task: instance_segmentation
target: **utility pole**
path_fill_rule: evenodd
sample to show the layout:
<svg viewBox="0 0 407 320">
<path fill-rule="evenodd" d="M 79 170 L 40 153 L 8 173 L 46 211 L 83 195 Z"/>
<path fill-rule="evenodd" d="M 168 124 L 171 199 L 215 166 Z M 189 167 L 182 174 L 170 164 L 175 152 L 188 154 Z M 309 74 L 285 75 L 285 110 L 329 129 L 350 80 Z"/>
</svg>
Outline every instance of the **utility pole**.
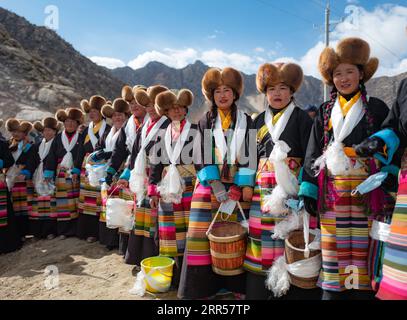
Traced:
<svg viewBox="0 0 407 320">
<path fill-rule="evenodd" d="M 325 11 L 325 43 L 326 47 L 329 47 L 330 39 L 330 1 L 328 0 L 327 3 L 327 5 Z M 328 99 L 328 87 L 325 83 L 324 85 L 324 101 L 327 101 Z"/>
</svg>

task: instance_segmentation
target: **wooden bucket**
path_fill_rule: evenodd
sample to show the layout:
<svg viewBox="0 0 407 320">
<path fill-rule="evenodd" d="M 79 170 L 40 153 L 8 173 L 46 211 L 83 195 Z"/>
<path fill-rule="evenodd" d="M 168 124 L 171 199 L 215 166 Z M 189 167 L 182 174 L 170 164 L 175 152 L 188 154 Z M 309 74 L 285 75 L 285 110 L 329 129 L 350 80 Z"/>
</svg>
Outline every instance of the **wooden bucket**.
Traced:
<svg viewBox="0 0 407 320">
<path fill-rule="evenodd" d="M 224 276 L 233 276 L 241 274 L 245 272 L 243 267 L 246 251 L 247 235 L 247 231 L 240 223 L 224 221 L 214 224 L 212 229 L 208 232 L 208 238 L 210 242 L 210 248 L 212 260 L 212 269 L 216 274 Z"/>
<path fill-rule="evenodd" d="M 290 233 L 288 237 L 285 241 L 285 249 L 286 263 L 291 264 L 295 262 L 300 261 L 305 259 L 304 255 L 305 243 L 304 238 L 304 234 L 303 230 L 297 230 Z M 303 278 L 295 276 L 289 273 L 291 281 L 290 282 L 295 286 L 304 289 L 313 289 L 317 288 L 318 277 L 308 278 Z M 321 250 L 310 250 L 310 254 L 309 258 L 311 258 L 321 254 Z M 315 239 L 314 235 L 310 233 L 310 243 Z"/>
</svg>

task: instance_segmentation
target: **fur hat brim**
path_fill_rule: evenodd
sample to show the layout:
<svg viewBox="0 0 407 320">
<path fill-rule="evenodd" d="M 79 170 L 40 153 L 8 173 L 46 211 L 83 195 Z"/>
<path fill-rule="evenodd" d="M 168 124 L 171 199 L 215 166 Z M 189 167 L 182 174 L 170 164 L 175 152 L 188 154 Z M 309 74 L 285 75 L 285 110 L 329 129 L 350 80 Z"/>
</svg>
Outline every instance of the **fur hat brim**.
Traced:
<svg viewBox="0 0 407 320">
<path fill-rule="evenodd" d="M 194 96 L 190 90 L 186 89 L 183 89 L 178 92 L 174 92 L 173 90 L 169 90 L 161 93 L 156 97 L 155 107 L 158 114 L 162 116 L 166 114 L 170 109 L 177 105 L 185 108 L 189 108 L 193 104 Z"/>
<path fill-rule="evenodd" d="M 105 105 L 102 109 L 102 115 L 106 118 L 112 118 L 115 112 L 122 113 L 126 115 L 130 115 L 130 108 L 128 102 L 123 99 L 119 98 L 113 102 L 113 105 Z"/>
<path fill-rule="evenodd" d="M 6 130 L 9 132 L 13 132 L 19 130 L 20 125 L 20 121 L 16 119 L 12 118 L 11 118 L 6 121 Z"/>
<path fill-rule="evenodd" d="M 216 89 L 217 88 L 223 85 L 230 87 L 236 94 L 238 100 L 242 95 L 244 89 L 243 78 L 240 72 L 235 69 L 231 68 L 226 68 L 222 70 L 215 68 L 210 68 L 205 74 L 202 80 L 202 91 L 205 97 L 209 101 L 213 102 L 213 94 Z"/>
<path fill-rule="evenodd" d="M 373 77 L 377 70 L 379 65 L 379 60 L 376 58 L 370 58 L 370 47 L 368 43 L 362 39 L 358 38 L 346 38 L 338 43 L 336 51 L 331 48 L 325 48 L 320 56 L 319 63 L 319 70 L 324 81 L 327 85 L 334 86 L 333 79 L 333 71 L 342 63 L 347 63 L 362 67 L 363 71 L 363 82 L 366 83 Z"/>
<path fill-rule="evenodd" d="M 87 114 L 93 109 L 98 110 L 96 111 L 101 112 L 102 107 L 106 104 L 106 99 L 100 96 L 92 96 L 89 101 L 88 104 L 86 100 L 83 100 L 81 103 L 82 110 Z"/>
<path fill-rule="evenodd" d="M 293 63 L 278 63 L 272 64 L 266 63 L 260 67 L 256 77 L 256 82 L 257 88 L 260 93 L 266 93 L 268 87 L 283 83 L 290 87 L 294 92 L 297 92 L 301 86 L 303 82 L 304 76 L 302 68 L 298 65 Z"/>
<path fill-rule="evenodd" d="M 43 118 L 42 124 L 43 128 L 47 128 L 52 129 L 58 131 L 58 121 L 54 118 L 48 117 L 44 119 Z"/>
<path fill-rule="evenodd" d="M 169 89 L 165 87 L 160 85 L 154 85 L 156 86 L 149 87 L 146 91 L 142 89 L 137 90 L 134 96 L 135 96 L 136 102 L 140 105 L 146 108 L 146 107 L 151 106 L 155 106 L 156 97 L 161 93 L 166 91 Z"/>
<path fill-rule="evenodd" d="M 82 110 L 75 108 L 68 108 L 67 110 L 61 109 L 57 111 L 55 116 L 56 120 L 57 120 L 63 123 L 68 119 L 70 119 L 78 122 L 79 125 L 84 123 L 84 115 L 82 111 Z"/>
</svg>

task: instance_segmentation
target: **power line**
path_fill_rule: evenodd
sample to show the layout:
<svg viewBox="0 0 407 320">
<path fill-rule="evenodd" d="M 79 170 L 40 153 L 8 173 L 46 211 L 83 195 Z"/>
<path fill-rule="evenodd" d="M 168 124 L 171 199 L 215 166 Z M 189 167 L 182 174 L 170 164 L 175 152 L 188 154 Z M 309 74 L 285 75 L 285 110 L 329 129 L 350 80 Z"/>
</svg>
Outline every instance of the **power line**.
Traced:
<svg viewBox="0 0 407 320">
<path fill-rule="evenodd" d="M 292 11 L 286 10 L 273 4 L 268 2 L 264 0 L 257 0 L 257 2 L 261 3 L 261 4 L 269 6 L 282 12 L 297 18 L 302 20 L 306 22 L 311 24 L 312 26 L 313 22 L 312 21 L 308 19 L 294 13 Z"/>
</svg>

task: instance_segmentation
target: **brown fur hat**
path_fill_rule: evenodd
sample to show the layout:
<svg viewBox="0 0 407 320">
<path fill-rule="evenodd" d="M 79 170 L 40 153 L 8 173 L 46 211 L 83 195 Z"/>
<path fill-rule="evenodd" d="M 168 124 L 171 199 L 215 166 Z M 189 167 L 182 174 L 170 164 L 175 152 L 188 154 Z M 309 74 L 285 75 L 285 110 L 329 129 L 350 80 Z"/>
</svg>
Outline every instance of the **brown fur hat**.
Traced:
<svg viewBox="0 0 407 320">
<path fill-rule="evenodd" d="M 10 119 L 8 119 L 6 123 L 6 127 L 7 131 L 11 132 L 18 131 L 22 132 L 26 134 L 27 134 L 31 131 L 33 127 L 32 123 L 31 123 L 27 121 L 20 121 L 16 119 L 12 118 Z"/>
<path fill-rule="evenodd" d="M 123 113 L 127 115 L 131 114 L 130 113 L 130 108 L 128 103 L 125 99 L 117 98 L 113 103 L 113 105 L 106 104 L 102 109 L 102 115 L 106 118 L 112 118 L 113 114 L 116 112 Z"/>
<path fill-rule="evenodd" d="M 145 86 L 141 85 L 137 85 L 132 88 L 129 86 L 127 85 L 122 88 L 122 93 L 121 95 L 123 100 L 127 101 L 129 103 L 135 100 L 135 95 L 136 91 L 141 89 L 146 91 L 147 89 Z"/>
<path fill-rule="evenodd" d="M 223 70 L 216 68 L 210 68 L 205 74 L 202 80 L 202 91 L 204 95 L 208 101 L 213 101 L 213 96 L 214 90 L 220 86 L 223 85 L 230 87 L 238 96 L 239 99 L 243 92 L 244 86 L 243 82 L 243 78 L 240 72 L 232 68 L 224 68 Z"/>
<path fill-rule="evenodd" d="M 162 116 L 166 114 L 167 111 L 176 105 L 187 108 L 193 104 L 194 99 L 194 95 L 190 90 L 186 89 L 181 89 L 183 90 L 177 91 L 170 90 L 160 93 L 156 98 L 156 103 L 155 107 L 158 114 Z"/>
<path fill-rule="evenodd" d="M 169 89 L 165 87 L 160 85 L 155 85 L 157 86 L 152 86 L 147 89 L 147 91 L 140 89 L 135 92 L 135 98 L 138 104 L 144 107 L 150 106 L 154 106 L 155 105 L 156 97 L 161 93 L 169 90 Z"/>
<path fill-rule="evenodd" d="M 292 63 L 275 63 L 271 64 L 267 63 L 260 66 L 259 70 L 257 74 L 256 81 L 257 88 L 260 93 L 266 93 L 268 87 L 281 83 L 283 83 L 290 87 L 295 93 L 300 88 L 304 78 L 303 70 L 299 65 Z"/>
<path fill-rule="evenodd" d="M 64 122 L 68 119 L 74 120 L 78 122 L 79 124 L 83 124 L 84 122 L 84 116 L 83 111 L 77 108 L 69 108 L 65 110 L 63 109 L 61 109 L 56 112 L 55 118 L 59 121 L 63 123 Z"/>
<path fill-rule="evenodd" d="M 364 75 L 363 82 L 365 83 L 369 81 L 377 71 L 379 64 L 379 60 L 376 58 L 370 58 L 370 47 L 367 42 L 359 38 L 346 38 L 338 43 L 336 51 L 331 48 L 325 48 L 320 57 L 319 62 L 319 70 L 325 83 L 333 87 L 333 73 L 340 63 L 348 63 L 362 67 Z"/>
<path fill-rule="evenodd" d="M 48 117 L 44 119 L 43 118 L 42 122 L 38 121 L 34 123 L 34 128 L 39 132 L 43 132 L 45 128 L 49 128 L 54 130 L 59 131 L 60 122 L 56 119 L 51 117 Z"/>
<path fill-rule="evenodd" d="M 86 113 L 88 113 L 92 110 L 90 109 L 95 109 L 99 111 L 100 112 L 102 108 L 106 103 L 106 99 L 100 96 L 92 96 L 89 101 L 89 102 L 86 100 L 82 100 L 81 104 L 82 110 Z"/>
</svg>

